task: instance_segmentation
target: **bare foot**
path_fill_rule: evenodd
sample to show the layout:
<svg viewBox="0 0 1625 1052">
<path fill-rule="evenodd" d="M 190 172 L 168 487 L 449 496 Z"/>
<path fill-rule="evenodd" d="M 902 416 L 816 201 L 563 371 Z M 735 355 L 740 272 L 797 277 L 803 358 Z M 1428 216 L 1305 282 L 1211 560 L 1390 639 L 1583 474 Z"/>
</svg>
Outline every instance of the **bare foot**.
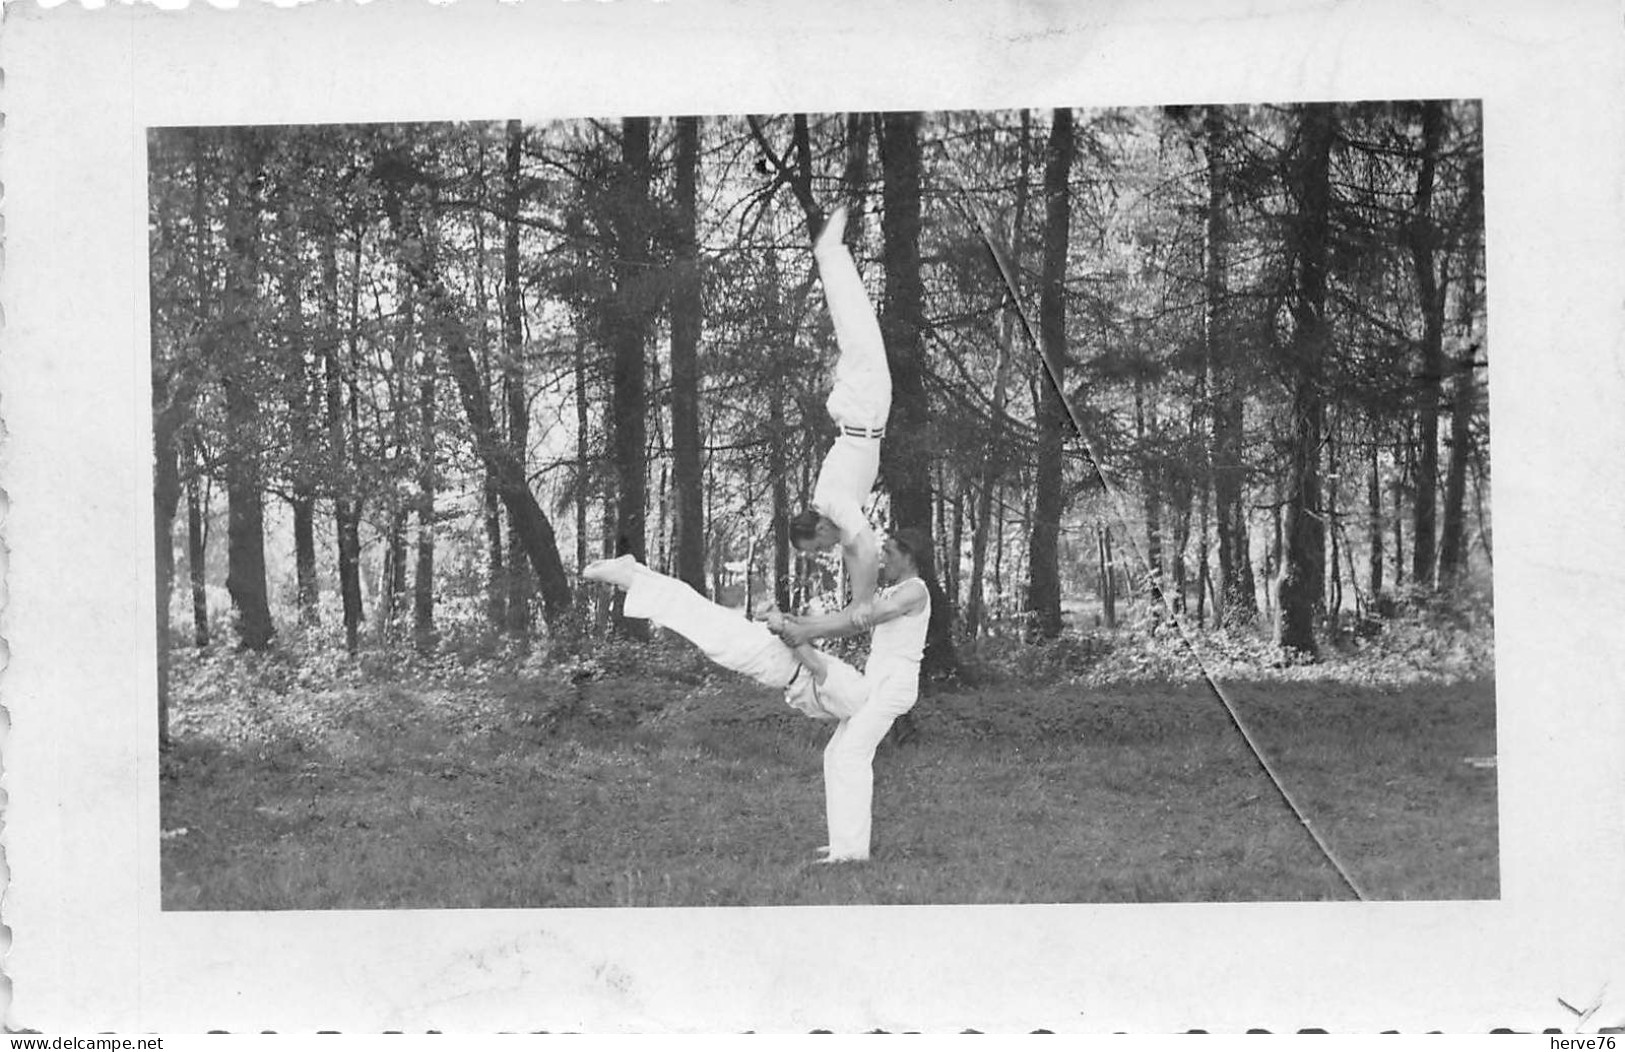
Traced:
<svg viewBox="0 0 1625 1052">
<path fill-rule="evenodd" d="M 847 218 L 847 207 L 843 204 L 833 209 L 827 219 L 814 244 L 815 254 L 841 247 Z"/>
</svg>

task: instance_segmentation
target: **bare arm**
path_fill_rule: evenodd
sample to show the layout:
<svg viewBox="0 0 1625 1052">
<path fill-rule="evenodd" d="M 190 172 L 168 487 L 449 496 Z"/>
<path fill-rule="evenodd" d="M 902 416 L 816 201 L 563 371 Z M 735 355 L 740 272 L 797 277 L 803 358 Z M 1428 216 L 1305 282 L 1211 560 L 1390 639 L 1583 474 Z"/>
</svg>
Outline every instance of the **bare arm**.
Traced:
<svg viewBox="0 0 1625 1052">
<path fill-rule="evenodd" d="M 867 603 L 872 600 L 876 590 L 880 555 L 879 548 L 874 531 L 866 528 L 859 532 L 847 543 L 843 544 L 843 556 L 848 572 L 854 607 Z"/>
<path fill-rule="evenodd" d="M 828 660 L 822 652 L 809 643 L 793 644 L 783 638 L 790 619 L 780 611 L 770 609 L 761 619 L 768 629 L 780 637 L 790 648 L 795 659 L 812 674 L 816 682 L 821 685 L 827 678 L 829 666 Z"/>
<path fill-rule="evenodd" d="M 879 624 L 920 611 L 924 608 L 928 595 L 924 582 L 917 578 L 912 579 L 920 582 L 918 587 L 902 587 L 881 598 L 866 604 L 855 603 L 840 611 L 824 615 L 787 620 L 780 635 L 793 648 L 816 638 L 843 637 L 870 629 Z"/>
<path fill-rule="evenodd" d="M 808 643 L 791 647 L 793 654 L 797 661 L 811 673 L 816 683 L 822 685 L 827 678 L 829 669 L 828 660 L 822 652 Z"/>
</svg>

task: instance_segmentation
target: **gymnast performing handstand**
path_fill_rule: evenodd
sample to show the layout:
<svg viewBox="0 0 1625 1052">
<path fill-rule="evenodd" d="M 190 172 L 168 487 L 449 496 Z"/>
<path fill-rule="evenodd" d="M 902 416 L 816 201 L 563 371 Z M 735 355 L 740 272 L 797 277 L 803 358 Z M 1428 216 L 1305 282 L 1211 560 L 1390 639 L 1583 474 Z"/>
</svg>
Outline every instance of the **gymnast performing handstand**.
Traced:
<svg viewBox="0 0 1625 1052">
<path fill-rule="evenodd" d="M 853 260 L 842 240 L 847 210 L 841 205 L 832 212 L 813 249 L 839 351 L 826 407 L 839 432 L 822 463 L 810 507 L 791 518 L 790 539 L 803 552 L 826 551 L 839 544 L 850 582 L 853 603 L 846 610 L 854 628 L 867 627 L 878 575 L 879 543 L 862 509 L 878 476 L 881 444 L 891 404 L 892 382 L 880 327 Z"/>
</svg>

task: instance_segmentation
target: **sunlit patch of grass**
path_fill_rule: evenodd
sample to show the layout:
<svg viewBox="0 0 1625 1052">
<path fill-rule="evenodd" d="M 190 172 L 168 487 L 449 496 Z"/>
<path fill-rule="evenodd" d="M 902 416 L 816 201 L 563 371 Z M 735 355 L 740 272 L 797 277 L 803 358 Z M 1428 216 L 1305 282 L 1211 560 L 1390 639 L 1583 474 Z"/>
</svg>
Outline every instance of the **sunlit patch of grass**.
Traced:
<svg viewBox="0 0 1625 1052">
<path fill-rule="evenodd" d="M 918 738 L 878 756 L 874 861 L 853 867 L 812 865 L 813 847 L 825 841 L 820 754 L 832 726 L 795 716 L 769 693 L 728 678 L 671 679 L 603 673 L 581 685 L 521 676 L 290 689 L 272 716 L 253 682 L 209 698 L 190 698 L 162 767 L 163 828 L 187 830 L 162 841 L 166 909 L 623 906 L 1316 900 L 1348 897 L 1202 684 L 999 686 L 934 695 L 918 707 Z M 1367 892 L 1377 898 L 1492 898 L 1496 893 L 1495 772 L 1465 765 L 1463 757 L 1494 754 L 1493 685 L 1487 680 L 1404 689 L 1297 681 L 1246 683 L 1233 699 L 1294 793 Z"/>
</svg>

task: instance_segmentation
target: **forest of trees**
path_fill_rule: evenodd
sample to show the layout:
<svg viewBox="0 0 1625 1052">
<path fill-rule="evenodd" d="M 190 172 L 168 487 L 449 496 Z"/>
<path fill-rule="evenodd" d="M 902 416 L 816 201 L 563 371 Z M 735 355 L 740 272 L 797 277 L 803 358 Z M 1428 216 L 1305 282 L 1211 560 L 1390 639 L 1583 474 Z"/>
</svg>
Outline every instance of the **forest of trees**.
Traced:
<svg viewBox="0 0 1625 1052">
<path fill-rule="evenodd" d="M 853 206 L 849 237 L 880 314 L 895 381 L 876 521 L 924 528 L 937 538 L 932 662 L 995 631 L 1052 639 L 1068 628 L 1160 618 L 1164 603 L 1194 625 L 1269 630 L 1281 646 L 1311 656 L 1340 619 L 1382 616 L 1400 596 L 1457 589 L 1490 564 L 1481 124 L 1476 102 L 1418 102 L 765 116 L 354 126 L 163 128 L 149 134 L 150 271 L 160 678 L 171 646 L 228 630 L 234 645 L 259 651 L 298 631 L 351 650 L 394 642 L 432 653 L 452 629 L 531 637 L 639 629 L 577 586 L 576 570 L 591 558 L 629 552 L 726 603 L 793 607 L 838 586 L 830 562 L 794 558 L 785 523 L 806 501 L 831 432 L 822 406 L 833 345 L 810 254 L 811 236 L 835 202 Z M 210 621 L 210 598 L 224 585 L 231 616 Z"/>
</svg>

